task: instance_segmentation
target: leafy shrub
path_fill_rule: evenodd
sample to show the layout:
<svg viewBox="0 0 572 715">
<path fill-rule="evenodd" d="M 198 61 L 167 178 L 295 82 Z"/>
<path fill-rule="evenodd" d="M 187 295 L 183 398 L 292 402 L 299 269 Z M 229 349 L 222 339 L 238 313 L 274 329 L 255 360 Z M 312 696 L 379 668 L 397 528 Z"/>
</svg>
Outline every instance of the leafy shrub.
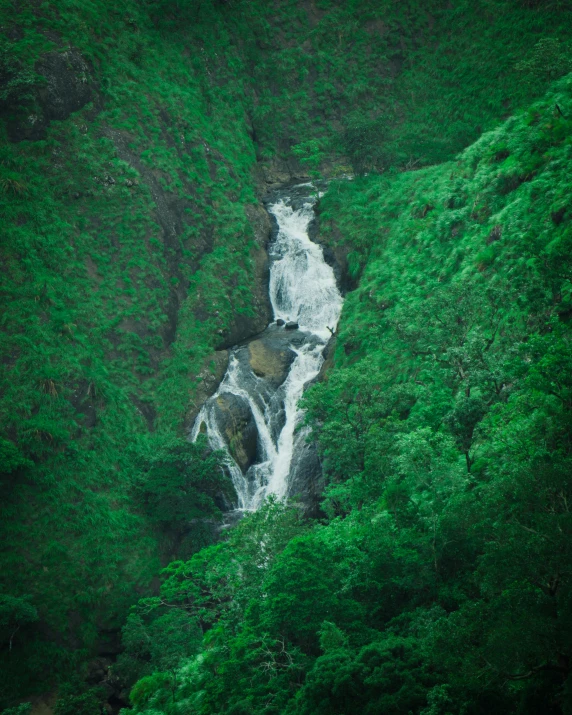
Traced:
<svg viewBox="0 0 572 715">
<path fill-rule="evenodd" d="M 387 147 L 388 131 L 387 123 L 382 117 L 372 120 L 365 117 L 358 117 L 348 123 L 341 136 L 341 142 L 342 150 L 348 157 L 356 174 L 361 175 L 374 170 L 381 171 L 391 164 L 394 157 Z"/>
<path fill-rule="evenodd" d="M 31 703 L 22 703 L 20 705 L 3 710 L 2 711 L 1 715 L 29 715 L 32 706 Z"/>
<path fill-rule="evenodd" d="M 25 68 L 15 55 L 15 45 L 4 38 L 0 38 L 0 110 L 16 109 L 33 101 L 34 97 L 34 89 L 36 82 L 36 75 L 30 70 Z"/>
<path fill-rule="evenodd" d="M 100 715 L 102 711 L 101 707 L 102 697 L 102 693 L 96 688 L 92 689 L 80 694 L 68 693 L 65 686 L 58 696 L 54 710 L 54 715 Z"/>
<path fill-rule="evenodd" d="M 532 83 L 539 82 L 545 85 L 572 70 L 572 61 L 569 50 L 556 38 L 542 38 L 535 45 L 527 57 L 516 64 L 515 68 L 524 75 L 527 82 Z"/>
<path fill-rule="evenodd" d="M 0 643 L 12 650 L 14 639 L 20 629 L 25 626 L 38 621 L 39 616 L 36 608 L 30 602 L 31 596 L 18 597 L 6 594 L 0 594 Z"/>
<path fill-rule="evenodd" d="M 170 438 L 149 439 L 137 459 L 141 475 L 137 488 L 138 497 L 149 518 L 166 529 L 179 530 L 186 528 L 193 520 L 214 517 L 220 514 L 214 500 L 220 493 L 229 490 L 228 481 L 223 470 L 222 456 L 216 453 L 212 453 L 203 440 L 193 443 L 183 439 L 174 437 Z"/>
</svg>

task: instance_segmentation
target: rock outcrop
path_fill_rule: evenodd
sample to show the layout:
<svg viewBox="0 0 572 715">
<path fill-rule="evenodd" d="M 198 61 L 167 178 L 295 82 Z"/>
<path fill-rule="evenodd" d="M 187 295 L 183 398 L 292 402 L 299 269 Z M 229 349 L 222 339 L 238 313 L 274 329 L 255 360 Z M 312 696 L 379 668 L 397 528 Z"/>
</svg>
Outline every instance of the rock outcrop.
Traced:
<svg viewBox="0 0 572 715">
<path fill-rule="evenodd" d="M 16 142 L 24 140 L 37 140 L 46 138 L 46 130 L 51 120 L 66 120 L 72 113 L 82 108 L 93 99 L 94 93 L 92 75 L 89 64 L 75 48 L 69 48 L 62 52 L 54 51 L 45 54 L 36 62 L 35 71 L 42 79 L 34 89 L 34 101 L 28 111 L 21 112 L 8 123 L 8 132 L 10 140 Z"/>
<path fill-rule="evenodd" d="M 264 379 L 275 388 L 282 384 L 286 378 L 290 367 L 295 358 L 295 354 L 289 347 L 284 345 L 284 341 L 277 340 L 273 340 L 271 335 L 266 335 L 259 339 L 252 341 L 248 344 L 248 359 L 251 367 L 255 375 Z"/>
<path fill-rule="evenodd" d="M 319 514 L 319 505 L 320 497 L 324 487 L 324 480 L 317 447 L 315 441 L 305 441 L 306 429 L 298 438 L 290 469 L 289 487 L 287 496 L 298 500 L 308 516 L 314 517 Z"/>
<path fill-rule="evenodd" d="M 227 350 L 214 352 L 198 376 L 199 385 L 195 392 L 194 399 L 191 404 L 185 418 L 185 422 L 187 430 L 191 428 L 204 402 L 215 393 L 223 378 L 228 366 L 229 356 Z"/>
<path fill-rule="evenodd" d="M 231 393 L 223 393 L 216 398 L 217 420 L 226 439 L 230 454 L 245 474 L 248 469 L 256 460 L 258 444 L 258 433 L 253 415 L 247 402 L 240 397 Z"/>
</svg>

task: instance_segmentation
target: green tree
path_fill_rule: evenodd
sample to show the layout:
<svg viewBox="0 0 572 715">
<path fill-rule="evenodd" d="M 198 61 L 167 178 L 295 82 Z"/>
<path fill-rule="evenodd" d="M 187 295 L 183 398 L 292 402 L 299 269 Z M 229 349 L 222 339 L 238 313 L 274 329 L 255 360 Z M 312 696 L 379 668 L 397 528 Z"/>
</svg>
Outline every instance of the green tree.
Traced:
<svg viewBox="0 0 572 715">
<path fill-rule="evenodd" d="M 27 626 L 36 622 L 39 620 L 37 609 L 31 604 L 31 596 L 18 597 L 7 594 L 0 594 L 0 642 L 11 651 L 13 647 L 15 639 L 19 631 Z"/>
<path fill-rule="evenodd" d="M 81 693 L 74 692 L 74 688 L 69 686 L 60 689 L 54 710 L 54 715 L 100 715 L 102 711 L 102 707 L 103 693 L 97 688 L 93 688 Z"/>
<path fill-rule="evenodd" d="M 569 50 L 561 43 L 559 39 L 546 37 L 537 42 L 526 58 L 517 63 L 515 67 L 517 71 L 521 72 L 529 83 L 541 83 L 545 85 L 570 71 L 572 67 Z"/>
<path fill-rule="evenodd" d="M 224 471 L 224 460 L 221 454 L 211 452 L 203 439 L 195 443 L 175 437 L 157 437 L 143 441 L 136 455 L 140 476 L 136 489 L 139 502 L 151 521 L 167 531 L 184 533 L 190 530 L 200 534 L 202 528 L 208 528 L 207 520 L 220 518 L 220 510 L 216 505 L 216 500 L 230 494 L 229 480 Z"/>
<path fill-rule="evenodd" d="M 123 644 L 125 649 L 118 659 L 114 672 L 124 682 L 131 684 L 143 677 L 159 672 L 168 674 L 170 687 L 173 699 L 177 686 L 177 677 L 178 669 L 183 661 L 197 653 L 202 642 L 202 632 L 195 619 L 181 608 L 171 608 L 153 609 L 147 612 L 145 608 L 140 608 L 129 615 L 123 630 Z"/>
</svg>

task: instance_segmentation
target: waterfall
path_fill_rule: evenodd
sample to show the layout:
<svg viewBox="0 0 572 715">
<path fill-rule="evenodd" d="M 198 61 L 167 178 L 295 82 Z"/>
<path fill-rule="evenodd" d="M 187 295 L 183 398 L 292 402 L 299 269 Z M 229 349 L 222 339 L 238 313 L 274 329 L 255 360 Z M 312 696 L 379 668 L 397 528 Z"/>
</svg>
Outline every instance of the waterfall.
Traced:
<svg viewBox="0 0 572 715">
<path fill-rule="evenodd" d="M 259 336 L 231 350 L 228 369 L 216 393 L 206 402 L 196 419 L 191 435 L 193 441 L 205 429 L 211 448 L 225 451 L 228 457 L 228 467 L 237 496 L 237 509 L 256 510 L 268 494 L 286 498 L 290 493 L 293 461 L 305 448 L 307 430 L 299 428 L 304 415 L 298 404 L 306 385 L 318 375 L 323 362 L 323 351 L 338 321 L 343 302 L 332 269 L 325 261 L 321 247 L 309 239 L 308 227 L 313 217 L 314 197 L 306 196 L 301 199 L 281 198 L 267 208 L 276 220 L 279 232 L 269 248 L 270 267 L 269 294 L 275 321 Z M 261 351 L 274 370 L 271 377 L 258 368 L 254 359 Z M 238 452 L 245 464 L 238 466 Z"/>
</svg>

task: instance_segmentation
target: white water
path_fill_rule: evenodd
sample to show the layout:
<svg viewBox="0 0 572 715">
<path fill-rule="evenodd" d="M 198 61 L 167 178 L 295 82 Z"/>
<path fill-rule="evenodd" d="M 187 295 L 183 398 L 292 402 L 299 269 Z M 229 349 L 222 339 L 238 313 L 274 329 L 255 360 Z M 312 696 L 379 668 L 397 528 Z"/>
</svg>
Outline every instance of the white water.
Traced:
<svg viewBox="0 0 572 715">
<path fill-rule="evenodd" d="M 268 494 L 286 498 L 289 493 L 289 479 L 293 456 L 305 437 L 305 430 L 296 431 L 303 417 L 303 411 L 297 406 L 305 385 L 318 375 L 323 361 L 322 353 L 338 321 L 342 302 L 332 268 L 325 263 L 321 247 L 308 238 L 308 226 L 313 217 L 313 200 L 307 198 L 301 208 L 294 209 L 287 200 L 280 200 L 268 208 L 278 222 L 278 234 L 270 249 L 271 259 L 269 293 L 275 319 L 298 322 L 301 333 L 293 330 L 290 347 L 296 354 L 285 381 L 275 390 L 270 389 L 266 381 L 254 375 L 249 365 L 237 359 L 238 348 L 232 349 L 227 372 L 216 394 L 205 403 L 195 422 L 191 436 L 194 442 L 204 424 L 211 448 L 224 450 L 228 456 L 228 466 L 236 492 L 239 510 L 256 510 Z M 258 459 L 245 474 L 231 457 L 216 418 L 216 398 L 225 393 L 232 393 L 248 403 L 258 430 Z M 276 424 L 283 424 L 277 435 Z"/>
</svg>

